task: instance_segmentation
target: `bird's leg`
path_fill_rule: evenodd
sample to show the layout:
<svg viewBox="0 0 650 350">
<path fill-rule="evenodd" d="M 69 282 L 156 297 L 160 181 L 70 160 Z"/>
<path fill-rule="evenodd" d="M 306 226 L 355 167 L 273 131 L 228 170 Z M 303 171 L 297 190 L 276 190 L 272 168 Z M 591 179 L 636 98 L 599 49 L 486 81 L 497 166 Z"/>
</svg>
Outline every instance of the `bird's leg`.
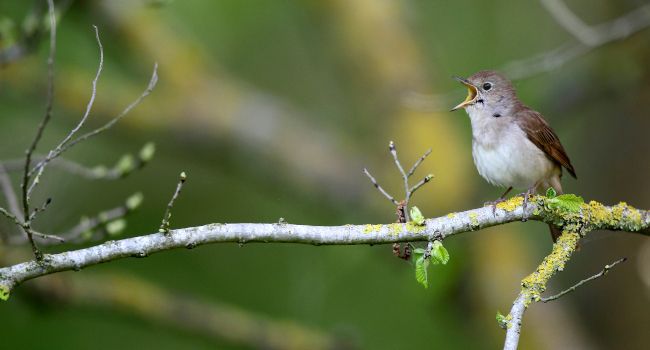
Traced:
<svg viewBox="0 0 650 350">
<path fill-rule="evenodd" d="M 492 206 L 492 210 L 494 216 L 495 214 L 495 213 L 497 205 L 498 204 L 504 201 L 506 201 L 505 200 L 506 195 L 514 188 L 511 186 L 506 189 L 506 190 L 497 200 L 493 201 L 489 201 L 484 204 L 484 206 Z"/>
<path fill-rule="evenodd" d="M 526 212 L 527 205 L 529 200 L 529 198 L 535 191 L 539 183 L 535 183 L 533 186 L 529 187 L 527 191 L 523 194 L 524 196 L 522 206 L 523 212 L 522 221 L 525 222 L 528 220 L 528 216 Z"/>
</svg>

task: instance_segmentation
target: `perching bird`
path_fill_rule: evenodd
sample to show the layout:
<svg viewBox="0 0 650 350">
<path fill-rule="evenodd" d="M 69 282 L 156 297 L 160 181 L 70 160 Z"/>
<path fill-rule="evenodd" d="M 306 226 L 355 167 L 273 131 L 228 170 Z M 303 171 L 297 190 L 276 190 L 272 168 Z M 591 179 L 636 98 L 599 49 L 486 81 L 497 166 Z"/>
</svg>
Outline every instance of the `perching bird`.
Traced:
<svg viewBox="0 0 650 350">
<path fill-rule="evenodd" d="M 473 141 L 472 146 L 474 162 L 480 175 L 493 185 L 508 188 L 505 192 L 492 206 L 501 201 L 514 188 L 527 189 L 524 195 L 524 207 L 527 203 L 528 197 L 537 191 L 543 191 L 551 187 L 560 195 L 562 191 L 561 180 L 563 166 L 576 179 L 576 173 L 558 137 L 540 113 L 524 105 L 518 98 L 511 82 L 496 71 L 481 71 L 465 79 L 454 77 L 468 88 L 468 97 L 451 111 L 464 107 L 471 120 Z M 561 235 L 561 231 L 556 227 L 549 224 L 553 242 Z"/>
</svg>

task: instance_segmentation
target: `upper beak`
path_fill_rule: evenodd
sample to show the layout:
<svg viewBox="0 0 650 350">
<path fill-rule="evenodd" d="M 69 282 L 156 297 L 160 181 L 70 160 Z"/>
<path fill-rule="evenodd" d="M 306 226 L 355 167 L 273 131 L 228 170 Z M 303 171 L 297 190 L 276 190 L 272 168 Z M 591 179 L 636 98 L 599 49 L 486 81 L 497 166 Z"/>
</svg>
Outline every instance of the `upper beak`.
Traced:
<svg viewBox="0 0 650 350">
<path fill-rule="evenodd" d="M 454 111 L 460 108 L 462 108 L 468 105 L 475 103 L 478 93 L 478 89 L 471 83 L 467 80 L 456 76 L 452 77 L 464 85 L 468 88 L 468 94 L 465 100 L 450 110 Z"/>
</svg>

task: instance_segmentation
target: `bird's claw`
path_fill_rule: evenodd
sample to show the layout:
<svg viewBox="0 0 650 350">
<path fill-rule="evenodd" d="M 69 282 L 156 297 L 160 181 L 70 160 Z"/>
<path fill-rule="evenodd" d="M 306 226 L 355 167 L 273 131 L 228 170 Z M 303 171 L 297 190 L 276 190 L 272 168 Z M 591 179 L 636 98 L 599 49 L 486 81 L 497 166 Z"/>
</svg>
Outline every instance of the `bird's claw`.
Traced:
<svg viewBox="0 0 650 350">
<path fill-rule="evenodd" d="M 492 213 L 494 217 L 496 214 L 497 205 L 500 203 L 505 202 L 506 200 L 506 199 L 502 197 L 493 201 L 489 201 L 484 203 L 484 206 L 491 206 L 492 208 Z"/>
</svg>

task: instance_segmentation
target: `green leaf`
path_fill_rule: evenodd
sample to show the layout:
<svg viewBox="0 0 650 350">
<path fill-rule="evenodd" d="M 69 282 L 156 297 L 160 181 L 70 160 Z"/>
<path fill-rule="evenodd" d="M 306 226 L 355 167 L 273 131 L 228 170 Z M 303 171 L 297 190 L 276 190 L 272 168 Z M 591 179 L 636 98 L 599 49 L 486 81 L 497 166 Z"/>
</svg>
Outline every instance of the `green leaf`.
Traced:
<svg viewBox="0 0 650 350">
<path fill-rule="evenodd" d="M 415 248 L 413 251 L 414 254 L 424 255 L 425 251 L 425 249 L 421 248 Z"/>
<path fill-rule="evenodd" d="M 421 284 L 426 288 L 428 288 L 428 273 L 427 269 L 429 264 L 429 260 L 428 259 L 424 259 L 424 256 L 420 256 L 416 261 L 415 272 L 417 282 Z"/>
<path fill-rule="evenodd" d="M 118 235 L 124 231 L 126 229 L 127 223 L 125 219 L 116 219 L 106 224 L 106 230 L 109 235 L 113 236 Z"/>
<path fill-rule="evenodd" d="M 146 162 L 150 161 L 153 157 L 154 156 L 156 147 L 155 148 L 155 143 L 151 142 L 145 144 L 142 148 L 139 153 L 139 157 L 141 161 Z"/>
<path fill-rule="evenodd" d="M 96 166 L 91 170 L 93 174 L 94 175 L 99 178 L 101 178 L 105 177 L 108 173 L 108 169 L 103 165 L 99 165 L 97 166 Z"/>
<path fill-rule="evenodd" d="M 551 187 L 547 189 L 546 193 L 546 197 L 551 198 L 557 197 L 556 196 L 557 194 L 555 190 Z"/>
<path fill-rule="evenodd" d="M 581 206 L 584 202 L 583 198 L 579 196 L 572 194 L 564 194 L 558 196 L 554 198 L 546 199 L 547 206 L 551 209 L 557 209 L 571 212 L 575 212 L 579 211 Z"/>
<path fill-rule="evenodd" d="M 6 301 L 8 300 L 10 295 L 10 291 L 7 287 L 3 286 L 0 286 L 0 300 Z"/>
<path fill-rule="evenodd" d="M 431 251 L 431 259 L 434 264 L 447 264 L 450 258 L 449 254 L 445 247 L 444 247 L 440 241 L 436 240 L 433 244 Z"/>
<path fill-rule="evenodd" d="M 425 218 L 422 214 L 420 210 L 415 206 L 413 206 L 410 210 L 410 217 L 413 222 L 420 226 L 424 224 L 425 222 Z"/>
<path fill-rule="evenodd" d="M 134 158 L 131 154 L 127 154 L 123 156 L 122 156 L 118 162 L 116 166 L 117 171 L 121 174 L 123 175 L 128 173 L 134 170 L 135 166 L 135 162 Z"/>
<path fill-rule="evenodd" d="M 143 200 L 143 195 L 140 191 L 136 193 L 127 198 L 126 202 L 126 206 L 128 210 L 132 211 L 138 208 L 141 204 Z"/>
<path fill-rule="evenodd" d="M 496 320 L 499 326 L 504 329 L 508 329 L 509 325 L 509 322 L 511 318 L 510 316 L 505 316 L 498 311 L 497 310 L 496 316 Z"/>
</svg>

